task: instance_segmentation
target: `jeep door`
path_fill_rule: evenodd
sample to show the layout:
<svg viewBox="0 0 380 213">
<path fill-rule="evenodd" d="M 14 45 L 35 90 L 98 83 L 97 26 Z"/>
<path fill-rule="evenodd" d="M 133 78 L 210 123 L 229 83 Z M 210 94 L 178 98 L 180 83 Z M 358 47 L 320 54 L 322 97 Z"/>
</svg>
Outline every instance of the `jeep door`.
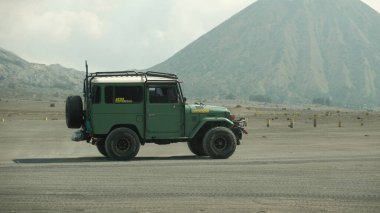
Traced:
<svg viewBox="0 0 380 213">
<path fill-rule="evenodd" d="M 180 98 L 180 93 L 175 83 L 171 84 L 162 84 L 156 83 L 154 84 L 148 84 L 147 92 L 146 109 L 146 139 L 165 139 L 178 138 L 183 136 L 184 132 L 184 123 L 183 112 L 184 108 Z"/>
</svg>

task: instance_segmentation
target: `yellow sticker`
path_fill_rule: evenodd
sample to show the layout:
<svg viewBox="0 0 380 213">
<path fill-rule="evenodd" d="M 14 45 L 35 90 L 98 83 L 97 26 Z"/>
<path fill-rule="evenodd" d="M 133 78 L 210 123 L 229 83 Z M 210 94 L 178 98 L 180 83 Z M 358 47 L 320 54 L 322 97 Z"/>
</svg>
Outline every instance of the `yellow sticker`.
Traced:
<svg viewBox="0 0 380 213">
<path fill-rule="evenodd" d="M 209 113 L 209 109 L 194 109 L 193 108 L 192 113 Z"/>
<path fill-rule="evenodd" d="M 115 98 L 115 103 L 125 103 L 126 102 L 124 98 L 125 97 L 120 97 L 122 98 Z"/>
</svg>

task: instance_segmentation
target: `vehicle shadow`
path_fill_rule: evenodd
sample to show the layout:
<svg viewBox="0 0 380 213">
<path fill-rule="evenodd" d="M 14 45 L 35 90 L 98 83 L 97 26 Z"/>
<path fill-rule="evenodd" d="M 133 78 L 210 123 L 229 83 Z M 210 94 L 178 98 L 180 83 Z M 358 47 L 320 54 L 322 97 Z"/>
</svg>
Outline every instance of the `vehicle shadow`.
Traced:
<svg viewBox="0 0 380 213">
<path fill-rule="evenodd" d="M 104 162 L 111 161 L 107 158 L 103 157 L 80 157 L 76 158 L 33 158 L 17 159 L 13 159 L 13 162 L 19 164 L 40 164 L 59 163 L 79 163 L 98 162 Z"/>
<path fill-rule="evenodd" d="M 136 157 L 131 161 L 141 161 L 158 160 L 200 160 L 211 159 L 208 157 L 203 157 L 192 155 L 188 155 L 190 156 L 171 156 L 165 157 L 167 156 L 153 157 Z"/>
<path fill-rule="evenodd" d="M 17 159 L 13 159 L 13 162 L 19 164 L 39 164 L 60 163 L 88 163 L 109 162 L 119 162 L 112 159 L 104 157 L 76 157 L 78 158 L 72 157 L 74 158 L 33 158 Z M 190 156 L 170 156 L 168 157 L 136 157 L 129 161 L 148 161 L 173 160 L 198 160 L 209 159 L 208 157 Z M 121 162 L 130 162 L 128 161 L 118 161 Z"/>
</svg>

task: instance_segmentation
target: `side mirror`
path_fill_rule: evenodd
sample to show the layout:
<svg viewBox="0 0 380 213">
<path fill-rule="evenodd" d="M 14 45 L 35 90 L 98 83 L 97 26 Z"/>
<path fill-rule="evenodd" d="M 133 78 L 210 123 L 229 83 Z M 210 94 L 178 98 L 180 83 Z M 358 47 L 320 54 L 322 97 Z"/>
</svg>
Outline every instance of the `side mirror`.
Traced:
<svg viewBox="0 0 380 213">
<path fill-rule="evenodd" d="M 186 104 L 187 98 L 185 97 L 183 97 L 183 101 L 185 105 Z"/>
</svg>

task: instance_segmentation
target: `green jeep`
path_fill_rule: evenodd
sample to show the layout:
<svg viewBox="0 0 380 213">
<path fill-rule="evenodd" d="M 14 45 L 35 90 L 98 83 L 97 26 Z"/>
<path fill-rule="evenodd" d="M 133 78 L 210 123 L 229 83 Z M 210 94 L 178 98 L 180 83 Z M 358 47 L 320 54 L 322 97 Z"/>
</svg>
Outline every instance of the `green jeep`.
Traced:
<svg viewBox="0 0 380 213">
<path fill-rule="evenodd" d="M 217 159 L 224 159 L 231 156 L 242 138 L 242 132 L 247 133 L 244 129 L 246 123 L 244 118 L 236 120 L 229 110 L 223 107 L 211 106 L 200 104 L 191 105 L 186 103 L 186 98 L 183 97 L 180 83 L 176 75 L 167 73 L 126 71 L 116 72 L 100 72 L 88 74 L 88 69 L 86 63 L 86 76 L 84 80 L 84 103 L 80 96 L 69 96 L 66 101 L 66 123 L 68 128 L 80 129 L 73 134 L 72 141 L 86 141 L 96 146 L 101 154 L 116 160 L 128 160 L 134 158 L 142 145 L 146 143 L 167 144 L 186 141 L 192 153 L 198 156 L 206 156 Z"/>
</svg>

